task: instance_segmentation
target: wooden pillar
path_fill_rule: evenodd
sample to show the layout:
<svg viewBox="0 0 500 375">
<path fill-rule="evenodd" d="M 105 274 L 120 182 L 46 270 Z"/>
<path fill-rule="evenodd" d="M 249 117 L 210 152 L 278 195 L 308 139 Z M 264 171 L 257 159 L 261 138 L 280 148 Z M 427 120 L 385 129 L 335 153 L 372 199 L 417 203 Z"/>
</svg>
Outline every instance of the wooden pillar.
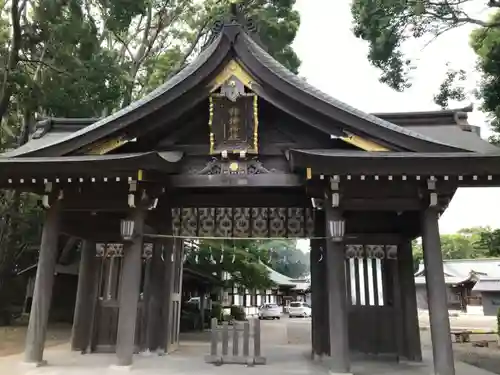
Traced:
<svg viewBox="0 0 500 375">
<path fill-rule="evenodd" d="M 58 242 L 60 223 L 60 201 L 56 201 L 46 212 L 44 225 L 42 233 L 40 250 L 31 310 L 25 345 L 25 362 L 30 364 L 41 365 L 44 363 L 43 358 L 44 347 L 50 308 L 58 250 Z"/>
<path fill-rule="evenodd" d="M 351 367 L 348 334 L 348 311 L 347 304 L 345 258 L 344 243 L 341 238 L 328 238 L 326 242 L 327 252 L 326 262 L 327 266 L 327 281 L 329 313 L 330 365 L 330 373 L 346 374 L 350 373 Z M 342 220 L 342 215 L 340 211 L 329 204 L 325 202 L 325 233 L 330 234 L 329 222 L 338 222 Z"/>
<path fill-rule="evenodd" d="M 159 346 L 159 352 L 160 354 L 168 352 L 168 343 L 170 340 L 172 313 L 172 295 L 174 280 L 174 239 L 170 238 L 163 241 L 164 274 L 163 281 L 162 319 L 163 329 L 163 334 Z"/>
<path fill-rule="evenodd" d="M 81 249 L 77 291 L 71 339 L 71 350 L 76 351 L 85 351 L 89 345 L 91 336 L 92 316 L 92 311 L 94 304 L 95 295 L 97 263 L 96 252 L 96 243 L 88 240 L 84 240 Z"/>
<path fill-rule="evenodd" d="M 135 222 L 134 228 L 136 235 L 133 240 L 124 244 L 124 254 L 123 265 L 121 275 L 121 280 L 119 300 L 119 311 L 116 348 L 117 362 L 118 366 L 132 366 L 135 341 L 135 336 L 140 289 L 142 265 L 143 239 L 143 233 L 145 214 L 144 208 L 136 208 L 132 213 L 131 219 Z"/>
<path fill-rule="evenodd" d="M 205 285 L 201 285 L 199 289 L 200 303 L 200 312 L 201 326 L 199 330 L 204 331 L 205 312 L 206 306 L 206 289 Z M 222 303 L 223 299 L 219 302 Z"/>
<path fill-rule="evenodd" d="M 422 362 L 422 356 L 419 325 L 416 298 L 416 292 L 414 276 L 412 249 L 411 240 L 407 239 L 400 243 L 398 250 L 398 266 L 400 283 L 400 287 L 399 291 L 401 298 L 403 333 L 404 338 L 403 357 L 410 361 Z"/>
<path fill-rule="evenodd" d="M 315 239 L 311 241 L 310 261 L 311 283 L 311 296 L 312 312 L 311 327 L 312 358 L 316 359 L 330 352 L 324 349 L 323 341 L 323 337 L 328 336 L 324 334 L 327 328 L 327 315 L 324 307 L 327 306 L 324 290 L 325 281 L 321 278 L 327 274 L 321 272 L 324 264 L 322 257 L 322 246 L 324 241 L 321 239 Z M 324 237 L 324 211 L 315 211 L 315 228 L 314 233 L 315 237 Z"/>
<path fill-rule="evenodd" d="M 150 351 L 156 351 L 161 344 L 161 335 L 163 324 L 161 316 L 161 312 L 163 299 L 164 277 L 164 261 L 162 261 L 162 255 L 163 247 L 161 242 L 159 241 L 154 243 L 151 261 L 150 286 L 150 294 L 147 303 L 148 303 L 147 328 L 146 338 L 147 342 L 147 349 Z"/>
<path fill-rule="evenodd" d="M 182 239 L 175 239 L 174 266 L 174 277 L 172 297 L 172 315 L 173 317 L 171 321 L 172 327 L 168 351 L 172 351 L 177 350 L 179 343 L 181 309 L 182 289 L 183 267 L 184 243 Z"/>
<path fill-rule="evenodd" d="M 454 361 L 450 331 L 450 325 L 448 312 L 446 288 L 443 267 L 443 263 L 438 222 L 438 210 L 434 207 L 429 207 L 422 212 L 422 237 L 425 269 L 427 296 L 428 296 L 429 312 L 433 352 L 434 372 L 437 375 L 455 375 Z"/>
</svg>

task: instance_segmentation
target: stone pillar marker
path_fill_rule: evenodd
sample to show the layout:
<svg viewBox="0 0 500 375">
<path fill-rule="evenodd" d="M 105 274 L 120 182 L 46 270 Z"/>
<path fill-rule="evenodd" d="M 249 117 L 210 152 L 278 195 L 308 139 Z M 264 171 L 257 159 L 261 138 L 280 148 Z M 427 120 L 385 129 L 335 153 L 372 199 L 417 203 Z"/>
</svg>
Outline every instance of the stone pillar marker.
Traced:
<svg viewBox="0 0 500 375">
<path fill-rule="evenodd" d="M 450 331 L 450 326 L 447 302 L 447 295 L 443 267 L 443 263 L 438 222 L 438 214 L 437 207 L 428 207 L 422 213 L 422 239 L 424 258 L 427 295 L 428 300 L 433 352 L 434 370 L 435 375 L 455 375 L 454 361 Z"/>
<path fill-rule="evenodd" d="M 330 362 L 330 374 L 349 374 L 351 370 L 350 356 L 348 334 L 348 319 L 345 259 L 344 243 L 341 237 L 340 238 L 327 238 L 326 243 L 327 281 L 329 313 Z M 328 237 L 332 236 L 331 229 L 343 221 L 342 215 L 339 209 L 331 206 L 329 200 L 325 200 L 325 211 L 326 233 Z"/>
<path fill-rule="evenodd" d="M 39 258 L 34 289 L 34 292 L 26 339 L 24 360 L 26 364 L 31 364 L 37 366 L 45 364 L 43 357 L 44 348 L 53 288 L 55 269 L 57 260 L 58 248 L 58 242 L 60 223 L 60 216 L 61 212 L 60 207 L 61 203 L 58 199 L 51 207 L 47 209 L 42 234 Z"/>
<path fill-rule="evenodd" d="M 71 339 L 71 350 L 76 351 L 82 351 L 86 350 L 90 342 L 90 334 L 92 314 L 91 311 L 94 305 L 95 291 L 95 280 L 97 264 L 96 261 L 96 243 L 93 241 L 85 240 L 82 245 L 78 279 L 78 283 L 73 323 Z"/>
<path fill-rule="evenodd" d="M 135 233 L 138 233 L 131 241 L 124 244 L 124 255 L 119 298 L 120 305 L 119 310 L 116 350 L 117 360 L 117 366 L 132 366 L 135 341 L 135 336 L 137 317 L 137 313 L 140 290 L 142 263 L 143 239 L 142 235 L 144 226 L 145 212 L 142 208 L 136 208 L 132 213 L 131 219 L 135 221 Z"/>
</svg>

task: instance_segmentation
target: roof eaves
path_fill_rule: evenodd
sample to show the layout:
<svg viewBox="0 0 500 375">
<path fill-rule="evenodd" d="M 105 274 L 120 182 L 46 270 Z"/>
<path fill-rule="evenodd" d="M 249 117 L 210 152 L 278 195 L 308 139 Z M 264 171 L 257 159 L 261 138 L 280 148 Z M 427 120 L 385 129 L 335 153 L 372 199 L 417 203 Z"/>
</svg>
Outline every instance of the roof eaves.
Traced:
<svg viewBox="0 0 500 375">
<path fill-rule="evenodd" d="M 352 116 L 384 129 L 386 129 L 406 137 L 410 137 L 428 144 L 428 146 L 432 145 L 449 150 L 462 150 L 460 148 L 438 141 L 414 131 L 409 130 L 370 114 L 366 113 L 336 99 L 321 91 L 300 78 L 291 72 L 273 58 L 248 36 L 244 36 L 244 43 L 247 47 L 252 55 L 258 60 L 260 64 L 266 68 L 280 79 L 300 91 L 305 93 L 326 104 L 336 108 Z M 416 152 L 421 150 L 412 150 Z"/>
<path fill-rule="evenodd" d="M 151 107 L 152 110 L 165 105 L 172 101 L 173 98 L 169 99 L 166 104 L 157 102 L 163 95 L 179 87 L 179 91 L 175 95 L 179 96 L 186 92 L 190 87 L 203 79 L 200 75 L 195 74 L 211 57 L 219 47 L 224 39 L 225 34 L 223 32 L 215 39 L 213 43 L 204 50 L 189 64 L 175 74 L 163 84 L 140 99 L 135 101 L 114 113 L 97 121 L 50 144 L 44 145 L 40 148 L 18 153 L 14 150 L 9 153 L 10 156 L 19 156 L 46 155 L 52 147 L 58 146 L 60 151 L 56 154 L 60 155 L 67 154 L 83 147 L 80 143 L 88 144 L 111 134 L 114 132 L 124 128 L 130 123 L 147 114 L 146 107 Z M 188 88 L 180 87 L 182 83 L 188 80 L 190 77 L 194 77 Z M 226 53 L 229 52 L 230 46 L 225 42 Z M 139 108 L 144 108 L 144 115 L 138 112 Z"/>
</svg>

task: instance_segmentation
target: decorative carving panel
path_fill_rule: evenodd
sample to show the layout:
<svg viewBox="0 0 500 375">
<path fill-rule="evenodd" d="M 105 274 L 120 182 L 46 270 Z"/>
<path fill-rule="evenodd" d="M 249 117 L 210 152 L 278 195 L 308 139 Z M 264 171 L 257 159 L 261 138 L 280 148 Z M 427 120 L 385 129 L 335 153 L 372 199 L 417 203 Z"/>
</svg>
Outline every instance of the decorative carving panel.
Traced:
<svg viewBox="0 0 500 375">
<path fill-rule="evenodd" d="M 252 223 L 251 232 L 254 237 L 269 237 L 269 209 L 262 207 L 256 207 L 251 209 L 252 215 Z"/>
<path fill-rule="evenodd" d="M 239 207 L 233 209 L 234 216 L 233 218 L 234 220 L 233 237 L 237 237 L 242 238 L 248 237 L 248 233 L 250 233 L 250 208 L 246 207 Z"/>
<path fill-rule="evenodd" d="M 269 223 L 270 237 L 286 237 L 287 233 L 287 226 L 286 228 L 287 221 L 286 208 L 270 208 L 269 213 Z"/>
<path fill-rule="evenodd" d="M 392 260 L 397 259 L 397 253 L 398 249 L 397 245 L 385 245 L 369 244 L 365 245 L 357 244 L 350 244 L 345 246 L 345 255 L 347 259 L 364 259 L 362 258 L 371 259 L 388 259 Z"/>
<path fill-rule="evenodd" d="M 305 231 L 307 230 L 306 217 L 304 214 L 304 208 L 288 208 L 288 212 L 287 214 L 288 218 L 287 225 L 288 235 L 295 237 L 305 237 Z"/>
<path fill-rule="evenodd" d="M 198 222 L 198 208 L 183 208 L 182 211 L 181 222 L 182 232 L 186 236 L 190 236 L 195 237 L 197 236 Z"/>
<path fill-rule="evenodd" d="M 215 237 L 232 237 L 233 227 L 233 208 L 216 208 L 216 222 L 217 224 L 215 228 Z"/>
<path fill-rule="evenodd" d="M 172 232 L 174 236 L 179 236 L 182 231 L 181 224 L 181 209 L 179 208 L 173 208 L 172 211 Z"/>
<path fill-rule="evenodd" d="M 216 208 L 172 208 L 172 214 L 173 232 L 175 236 L 190 237 L 260 238 L 270 237 L 297 238 L 313 237 L 314 233 L 314 221 L 312 209 L 300 207 L 290 208 L 276 207 L 272 208 L 260 207 L 220 207 Z"/>
<path fill-rule="evenodd" d="M 215 208 L 198 208 L 199 217 L 199 221 L 198 236 L 207 237 L 214 236 L 215 232 L 215 219 L 216 217 L 215 212 Z"/>
<path fill-rule="evenodd" d="M 109 258 L 114 257 L 123 257 L 124 253 L 124 245 L 121 243 L 96 243 L 96 257 L 105 257 Z M 144 243 L 143 246 L 142 258 L 148 259 L 152 257 L 153 249 L 153 243 Z"/>
</svg>

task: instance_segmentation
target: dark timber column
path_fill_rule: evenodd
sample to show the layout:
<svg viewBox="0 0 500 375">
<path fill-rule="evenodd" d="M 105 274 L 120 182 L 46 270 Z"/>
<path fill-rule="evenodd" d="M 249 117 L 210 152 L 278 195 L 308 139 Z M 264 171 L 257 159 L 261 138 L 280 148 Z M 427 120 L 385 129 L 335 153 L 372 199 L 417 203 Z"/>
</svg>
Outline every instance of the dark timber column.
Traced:
<svg viewBox="0 0 500 375">
<path fill-rule="evenodd" d="M 53 287 L 55 270 L 58 251 L 58 241 L 60 222 L 60 202 L 58 199 L 46 212 L 45 220 L 41 239 L 41 243 L 33 297 L 28 329 L 27 332 L 25 348 L 25 362 L 38 365 L 43 364 L 43 354 Z"/>
<path fill-rule="evenodd" d="M 151 261 L 150 288 L 150 296 L 148 301 L 147 334 L 147 347 L 149 351 L 155 351 L 160 345 L 160 332 L 162 331 L 161 312 L 163 299 L 164 269 L 164 265 L 162 259 L 162 253 L 163 249 L 161 241 L 156 241 L 153 247 L 153 252 Z"/>
<path fill-rule="evenodd" d="M 429 207 L 422 212 L 422 235 L 424 259 L 426 278 L 426 284 L 429 308 L 434 366 L 434 373 L 441 375 L 455 375 L 453 352 L 450 333 L 450 327 L 447 303 L 447 296 L 444 276 L 442 255 L 438 223 L 438 212 L 436 207 Z"/>
<path fill-rule="evenodd" d="M 350 373 L 350 358 L 348 336 L 348 318 L 346 286 L 345 255 L 343 239 L 343 233 L 338 237 L 332 233 L 331 229 L 339 229 L 339 224 L 343 219 L 340 210 L 331 206 L 331 200 L 325 200 L 326 230 L 325 230 L 329 237 L 326 242 L 327 250 L 327 278 L 328 282 L 327 286 L 328 292 L 329 320 L 330 354 L 331 360 L 330 369 L 330 373 L 340 373 L 338 374 Z"/>
<path fill-rule="evenodd" d="M 116 351 L 118 366 L 131 366 L 133 357 L 138 305 L 140 290 L 142 264 L 143 236 L 142 238 L 144 224 L 145 212 L 142 208 L 136 208 L 132 213 L 131 219 L 135 221 L 134 230 L 136 234 L 133 240 L 124 244 L 124 253 L 123 266 L 121 274 L 121 280 L 119 300 L 120 305 L 119 310 Z"/>
<path fill-rule="evenodd" d="M 71 350 L 76 351 L 85 351 L 89 345 L 91 324 L 92 310 L 94 305 L 95 293 L 97 263 L 96 260 L 96 242 L 85 240 L 82 245 L 78 279 L 78 283 L 73 323 L 71 341 Z"/>
<path fill-rule="evenodd" d="M 170 238 L 163 241 L 164 274 L 163 281 L 163 287 L 162 296 L 163 294 L 162 305 L 163 335 L 160 341 L 159 354 L 166 353 L 168 349 L 168 343 L 170 342 L 170 338 L 172 315 L 172 294 L 174 282 L 174 239 Z M 170 231 L 166 233 L 171 233 Z"/>
<path fill-rule="evenodd" d="M 314 359 L 322 354 L 321 341 L 321 333 L 320 328 L 322 324 L 321 318 L 322 314 L 321 315 L 322 304 L 320 298 L 321 283 L 319 277 L 318 269 L 320 266 L 320 240 L 316 239 L 311 240 L 310 261 L 311 285 L 311 300 L 312 308 L 311 329 L 312 359 Z M 317 229 L 318 229 L 317 211 L 315 213 L 315 229 L 314 233 L 315 237 L 319 237 Z"/>
<path fill-rule="evenodd" d="M 329 351 L 328 318 L 328 292 L 326 287 L 327 283 L 326 264 L 326 243 L 324 238 L 311 241 L 310 265 L 311 271 L 311 295 L 313 307 L 312 310 L 312 338 L 313 354 L 321 357 L 324 355 L 329 356 L 330 350 Z M 315 229 L 314 233 L 316 237 L 325 237 L 325 213 L 321 210 L 315 210 Z"/>
<path fill-rule="evenodd" d="M 398 251 L 398 268 L 399 272 L 400 288 L 399 292 L 401 297 L 402 314 L 404 338 L 404 354 L 405 358 L 411 361 L 422 361 L 422 357 L 418 316 L 416 297 L 416 291 L 414 277 L 412 250 L 411 240 L 407 239 L 400 243 Z"/>
<path fill-rule="evenodd" d="M 327 266 L 327 257 L 328 259 L 326 239 L 322 239 L 320 242 L 320 250 L 321 260 L 319 264 L 319 278 L 321 287 L 319 292 L 321 304 L 319 321 L 322 323 L 320 328 L 318 328 L 318 332 L 321 332 L 320 347 L 321 356 L 330 356 L 330 347 L 329 324 L 330 314 L 328 298 L 328 289 L 326 286 L 328 285 Z M 323 210 L 321 218 L 324 228 L 325 226 L 325 216 Z M 321 232 L 323 237 L 325 234 L 324 230 Z"/>
<path fill-rule="evenodd" d="M 201 324 L 200 329 L 203 333 L 205 327 L 204 325 L 205 319 L 206 299 L 206 289 L 205 285 L 201 285 L 199 289 L 200 303 L 200 316 Z M 222 303 L 223 300 L 219 301 Z"/>
</svg>

